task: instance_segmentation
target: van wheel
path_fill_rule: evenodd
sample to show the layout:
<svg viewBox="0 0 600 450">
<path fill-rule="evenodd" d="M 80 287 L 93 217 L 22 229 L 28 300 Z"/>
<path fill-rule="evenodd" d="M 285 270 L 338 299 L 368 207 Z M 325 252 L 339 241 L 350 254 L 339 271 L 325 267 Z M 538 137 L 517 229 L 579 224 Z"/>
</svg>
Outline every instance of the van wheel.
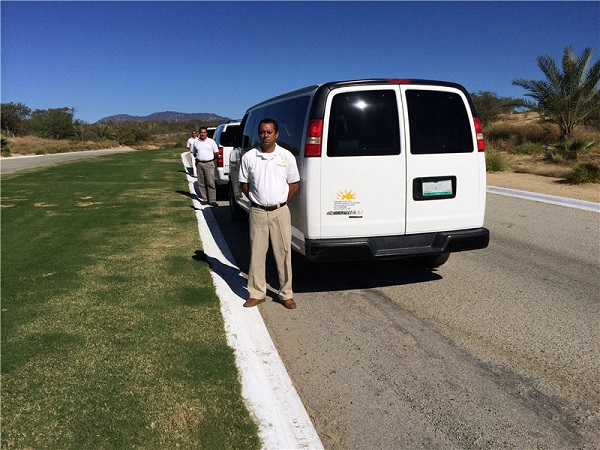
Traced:
<svg viewBox="0 0 600 450">
<path fill-rule="evenodd" d="M 448 261 L 450 253 L 441 253 L 443 254 L 422 257 L 417 260 L 419 265 L 426 268 L 436 268 L 442 265 Z"/>
<path fill-rule="evenodd" d="M 246 214 L 244 210 L 235 202 L 235 196 L 230 182 L 228 186 L 229 208 L 230 216 L 232 220 L 236 222 L 240 222 L 246 219 Z"/>
</svg>

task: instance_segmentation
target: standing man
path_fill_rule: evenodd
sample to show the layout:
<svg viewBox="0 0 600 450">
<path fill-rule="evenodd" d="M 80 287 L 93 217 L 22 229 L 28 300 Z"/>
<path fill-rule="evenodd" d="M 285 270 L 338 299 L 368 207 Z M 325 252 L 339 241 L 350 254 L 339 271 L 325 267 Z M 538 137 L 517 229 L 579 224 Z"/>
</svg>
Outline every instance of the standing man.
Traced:
<svg viewBox="0 0 600 450">
<path fill-rule="evenodd" d="M 197 177 L 196 169 L 195 160 L 193 149 L 193 145 L 194 143 L 197 139 L 197 132 L 194 130 L 192 130 L 191 135 L 187 142 L 187 147 L 190 152 L 191 159 L 191 163 L 193 174 Z"/>
<path fill-rule="evenodd" d="M 214 140 L 208 137 L 207 127 L 201 127 L 199 133 L 199 138 L 193 144 L 193 151 L 196 162 L 196 166 L 199 190 L 202 197 L 201 204 L 204 205 L 210 204 L 210 206 L 217 207 L 216 198 L 216 192 L 214 175 L 215 169 L 215 159 L 218 155 L 218 148 Z"/>
<path fill-rule="evenodd" d="M 286 309 L 296 309 L 296 304 L 293 299 L 292 284 L 291 241 L 291 216 L 287 205 L 297 192 L 300 178 L 295 158 L 291 152 L 283 148 L 276 143 L 278 136 L 278 125 L 275 120 L 266 118 L 259 123 L 259 132 L 260 146 L 251 150 L 244 155 L 241 162 L 239 178 L 241 191 L 250 199 L 252 205 L 249 216 L 251 253 L 248 280 L 249 299 L 244 303 L 243 307 L 253 307 L 265 301 L 267 287 L 265 271 L 266 256 L 270 241 L 277 268 L 280 286 L 278 297 Z"/>
</svg>

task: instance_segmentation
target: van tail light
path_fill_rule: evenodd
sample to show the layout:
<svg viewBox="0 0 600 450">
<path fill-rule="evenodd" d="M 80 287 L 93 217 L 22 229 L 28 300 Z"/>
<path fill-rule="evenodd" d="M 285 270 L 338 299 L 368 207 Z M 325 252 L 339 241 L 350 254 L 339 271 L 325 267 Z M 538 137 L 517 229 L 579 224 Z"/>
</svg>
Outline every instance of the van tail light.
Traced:
<svg viewBox="0 0 600 450">
<path fill-rule="evenodd" d="M 309 121 L 306 138 L 304 154 L 305 154 L 305 157 L 321 157 L 322 145 L 323 119 L 313 119 Z"/>
<path fill-rule="evenodd" d="M 476 134 L 477 145 L 477 149 L 481 152 L 485 150 L 485 145 L 482 126 L 479 118 L 478 117 L 474 117 L 474 123 Z"/>
<path fill-rule="evenodd" d="M 218 147 L 217 163 L 217 167 L 223 167 L 223 147 Z"/>
</svg>

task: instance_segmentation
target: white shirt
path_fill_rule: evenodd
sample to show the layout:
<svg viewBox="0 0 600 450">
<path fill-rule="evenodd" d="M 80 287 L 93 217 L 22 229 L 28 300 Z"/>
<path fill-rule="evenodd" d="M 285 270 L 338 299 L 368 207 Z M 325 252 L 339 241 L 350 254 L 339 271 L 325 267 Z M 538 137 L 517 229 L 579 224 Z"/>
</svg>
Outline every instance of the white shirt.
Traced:
<svg viewBox="0 0 600 450">
<path fill-rule="evenodd" d="M 295 157 L 291 152 L 276 144 L 275 150 L 270 153 L 265 153 L 259 148 L 254 148 L 243 155 L 240 168 L 239 181 L 249 185 L 249 196 L 251 201 L 263 206 L 271 206 L 286 202 L 289 191 L 289 184 L 298 182 L 300 178 Z"/>
<path fill-rule="evenodd" d="M 192 152 L 197 160 L 204 161 L 209 161 L 215 158 L 215 153 L 218 153 L 218 148 L 215 141 L 210 138 L 206 138 L 204 141 L 199 138 L 193 143 Z"/>
<path fill-rule="evenodd" d="M 187 147 L 193 155 L 193 146 L 194 142 L 199 138 L 190 137 L 187 142 Z"/>
</svg>

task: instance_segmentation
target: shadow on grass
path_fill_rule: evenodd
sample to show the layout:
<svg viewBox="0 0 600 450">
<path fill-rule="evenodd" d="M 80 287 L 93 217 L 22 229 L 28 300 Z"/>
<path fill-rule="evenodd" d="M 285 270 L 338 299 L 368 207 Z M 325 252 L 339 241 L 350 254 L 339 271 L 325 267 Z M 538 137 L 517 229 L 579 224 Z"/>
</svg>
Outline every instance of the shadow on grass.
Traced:
<svg viewBox="0 0 600 450">
<path fill-rule="evenodd" d="M 211 270 L 218 276 L 225 281 L 230 288 L 236 295 L 245 300 L 247 296 L 247 292 L 246 287 L 247 283 L 241 272 L 237 267 L 233 267 L 224 263 L 215 257 L 209 256 L 201 250 L 196 250 L 192 258 L 197 261 L 205 262 L 209 264 Z"/>
</svg>

